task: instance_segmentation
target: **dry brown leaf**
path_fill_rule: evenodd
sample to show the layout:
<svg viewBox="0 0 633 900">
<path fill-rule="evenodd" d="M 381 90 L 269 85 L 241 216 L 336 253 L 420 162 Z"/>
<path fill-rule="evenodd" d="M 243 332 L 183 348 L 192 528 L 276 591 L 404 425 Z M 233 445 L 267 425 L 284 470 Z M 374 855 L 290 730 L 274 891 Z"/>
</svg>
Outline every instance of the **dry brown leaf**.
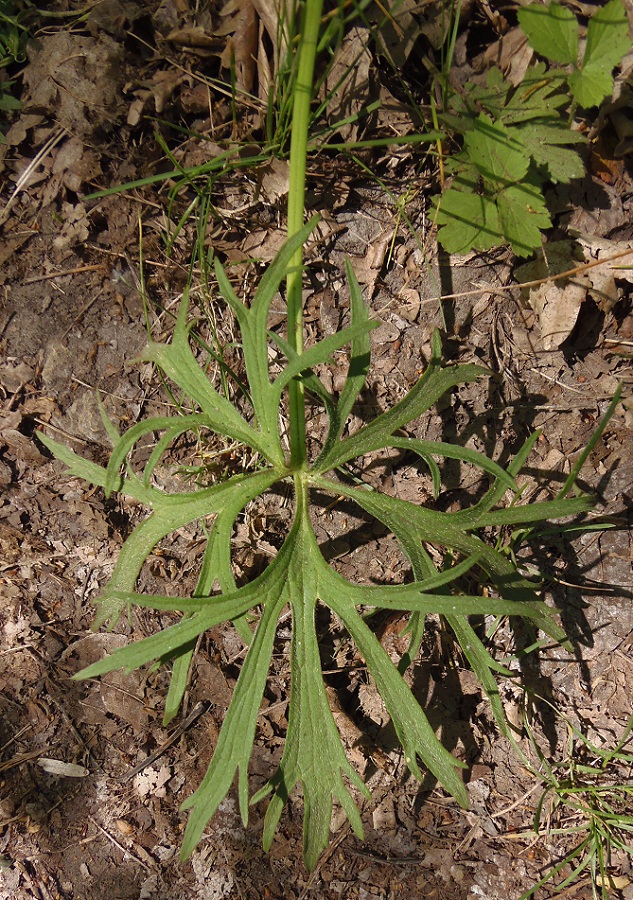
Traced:
<svg viewBox="0 0 633 900">
<path fill-rule="evenodd" d="M 515 87 L 522 83 L 526 72 L 534 57 L 534 51 L 530 46 L 525 35 L 520 28 L 516 27 L 511 29 L 492 44 L 478 57 L 473 62 L 474 69 L 487 68 L 494 65 L 501 69 L 505 76 Z"/>
<path fill-rule="evenodd" d="M 370 71 L 372 60 L 368 47 L 370 34 L 367 28 L 353 27 L 345 38 L 338 49 L 320 93 L 320 99 L 327 99 L 327 120 L 329 125 L 334 126 L 339 122 L 361 112 L 370 103 Z M 358 126 L 355 122 L 339 126 L 338 132 L 344 140 L 357 140 Z"/>
<path fill-rule="evenodd" d="M 250 233 L 244 241 L 242 245 L 242 249 L 248 256 L 255 257 L 262 262 L 268 262 L 272 260 L 281 248 L 286 239 L 285 233 L 281 230 L 271 231 L 263 230 L 259 230 Z"/>
<path fill-rule="evenodd" d="M 286 160 L 271 159 L 268 163 L 258 169 L 258 176 L 261 192 L 263 196 L 269 203 L 273 204 L 283 198 L 288 194 L 289 184 L 289 162 Z"/>
<path fill-rule="evenodd" d="M 577 321 L 581 306 L 586 296 L 586 285 L 575 280 L 571 282 L 553 281 L 527 290 L 527 300 L 538 317 L 541 334 L 541 346 L 547 351 L 559 348 L 569 336 Z M 516 277 L 521 281 L 532 281 L 559 274 L 574 267 L 576 263 L 572 256 L 571 241 L 563 241 L 547 244 L 545 251 L 539 251 L 535 260 L 520 267 L 516 272 Z"/>
<path fill-rule="evenodd" d="M 163 112 L 166 106 L 171 99 L 176 88 L 182 83 L 184 76 L 175 70 L 171 69 L 155 72 L 151 82 L 145 84 L 140 88 L 134 91 L 134 99 L 130 105 L 127 118 L 128 124 L 132 126 L 138 124 L 145 109 L 152 97 L 154 101 L 152 112 L 159 114 Z"/>
<path fill-rule="evenodd" d="M 186 28 L 175 29 L 167 35 L 167 40 L 181 47 L 200 50 L 215 51 L 220 51 L 223 47 L 223 42 L 213 35 L 209 33 L 201 26 L 191 26 Z"/>
<path fill-rule="evenodd" d="M 259 26 L 258 16 L 254 6 L 252 0 L 229 0 L 220 13 L 223 21 L 220 27 L 214 32 L 219 36 L 229 36 L 220 61 L 225 69 L 235 68 L 236 87 L 248 93 L 252 92 L 256 73 Z"/>
<path fill-rule="evenodd" d="M 435 31 L 433 10 L 438 9 L 438 20 L 448 22 L 450 18 L 440 8 L 444 5 L 441 0 L 431 3 L 424 3 L 424 25 L 420 23 L 413 15 L 419 8 L 420 4 L 415 0 L 395 0 L 390 9 L 387 5 L 380 4 L 376 11 L 374 18 L 379 27 L 375 32 L 378 42 L 379 53 L 383 49 L 384 54 L 391 59 L 397 68 L 402 68 L 406 62 L 419 36 L 424 33 L 431 40 L 430 33 Z"/>
<path fill-rule="evenodd" d="M 616 280 L 623 281 L 633 284 L 633 241 L 625 242 L 615 242 L 587 234 L 579 233 L 576 238 L 582 249 L 585 261 L 589 263 L 603 259 L 605 264 L 588 269 L 583 277 L 587 280 L 589 293 L 602 311 L 607 313 L 617 302 L 619 297 L 615 283 Z M 632 256 L 616 259 L 610 259 L 630 248 Z"/>
<path fill-rule="evenodd" d="M 407 321 L 411 323 L 416 321 L 420 311 L 421 305 L 420 292 L 414 288 L 404 287 L 399 292 L 398 297 L 402 304 L 398 309 L 398 314 Z"/>
<path fill-rule="evenodd" d="M 585 261 L 589 263 L 604 258 L 604 265 L 595 266 L 569 279 L 549 282 L 528 290 L 528 302 L 538 316 L 543 350 L 557 349 L 569 336 L 577 321 L 581 306 L 586 296 L 590 296 L 602 312 L 609 312 L 619 299 L 615 279 L 633 282 L 633 270 L 622 266 L 627 258 L 610 261 L 612 257 L 631 246 L 633 263 L 633 243 L 616 243 L 587 234 L 578 234 L 575 249 L 580 249 Z M 563 241 L 548 243 L 534 261 L 521 266 L 515 275 L 522 281 L 538 280 L 573 269 L 578 263 L 572 242 Z"/>
</svg>

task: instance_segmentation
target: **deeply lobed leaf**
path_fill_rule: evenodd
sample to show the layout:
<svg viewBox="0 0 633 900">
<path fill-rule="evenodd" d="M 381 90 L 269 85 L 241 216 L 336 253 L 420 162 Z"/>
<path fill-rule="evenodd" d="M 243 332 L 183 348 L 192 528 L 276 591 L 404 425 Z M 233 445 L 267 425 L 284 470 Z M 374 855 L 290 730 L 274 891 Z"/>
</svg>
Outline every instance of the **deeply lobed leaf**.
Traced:
<svg viewBox="0 0 633 900">
<path fill-rule="evenodd" d="M 332 609 L 354 641 L 388 709 L 411 774 L 421 779 L 423 764 L 463 806 L 468 798 L 458 770 L 462 765 L 442 745 L 403 677 L 422 640 L 426 615 L 443 615 L 488 695 L 501 729 L 507 729 L 493 674 L 506 671 L 493 659 L 469 622 L 469 616 L 521 616 L 557 640 L 565 638 L 550 612 L 508 557 L 488 545 L 477 532 L 482 528 L 531 523 L 585 511 L 591 502 L 583 497 L 495 510 L 524 463 L 536 436 L 525 444 L 507 470 L 473 450 L 403 436 L 397 432 L 428 410 L 449 389 L 487 374 L 477 365 L 442 366 L 439 334 L 432 336 L 432 357 L 424 375 L 405 398 L 346 438 L 345 423 L 365 382 L 369 361 L 369 321 L 356 280 L 351 276 L 351 324 L 347 330 L 298 355 L 283 339 L 277 339 L 289 362 L 275 382 L 262 370 L 266 310 L 289 258 L 285 247 L 251 307 L 241 305 L 219 266 L 217 278 L 247 337 L 243 343 L 255 420 L 249 423 L 211 384 L 191 351 L 188 325 L 181 310 L 171 345 L 151 344 L 147 354 L 189 395 L 200 411 L 178 417 L 155 418 L 133 426 L 120 438 L 111 422 L 104 423 L 115 445 L 108 469 L 86 461 L 48 437 L 41 439 L 75 474 L 107 489 L 119 491 L 149 506 L 150 514 L 127 538 L 100 603 L 98 622 L 114 622 L 128 605 L 183 613 L 181 621 L 119 650 L 78 674 L 78 678 L 97 677 L 118 668 L 131 669 L 157 661 L 174 663 L 164 718 L 171 720 L 181 704 L 195 642 L 208 629 L 227 620 L 235 622 L 249 647 L 205 779 L 182 806 L 191 811 L 181 852 L 189 856 L 237 775 L 239 803 L 244 823 L 248 816 L 248 767 L 280 615 L 286 606 L 291 609 L 293 628 L 290 656 L 291 686 L 288 729 L 283 757 L 276 773 L 250 803 L 271 794 L 264 827 L 264 844 L 271 844 L 284 804 L 299 783 L 304 797 L 304 857 L 310 869 L 327 843 L 334 800 L 341 804 L 358 836 L 363 832 L 356 799 L 368 791 L 345 754 L 325 693 L 315 616 L 318 603 Z M 311 488 L 347 498 L 390 528 L 411 564 L 414 580 L 411 584 L 363 586 L 348 583 L 328 565 L 318 545 L 308 512 Z M 327 473 L 369 453 L 391 449 L 414 453 L 427 462 L 439 490 L 439 458 L 457 459 L 479 468 L 492 480 L 489 490 L 472 508 L 448 515 L 330 477 Z M 152 473 L 177 434 L 206 427 L 241 440 L 258 450 L 268 465 L 207 488 L 167 495 L 152 484 Z M 235 521 L 247 504 L 277 483 L 293 478 L 296 510 L 291 528 L 280 550 L 262 574 L 246 585 L 236 586 L 231 565 L 231 537 Z M 206 548 L 196 588 L 191 598 L 140 594 L 136 585 L 145 559 L 163 537 L 196 520 L 205 523 Z M 278 417 L 283 387 L 298 377 L 324 404 L 331 422 L 321 455 L 311 467 L 292 468 L 283 458 L 281 441 L 272 424 Z M 366 609 L 410 611 L 410 647 L 398 666 L 394 665 L 365 620 Z M 346 383 L 338 399 L 328 392 L 312 370 L 346 339 L 352 343 Z M 476 572 L 494 584 L 497 596 L 461 593 L 456 585 L 465 572 Z M 139 439 L 153 433 L 159 436 L 140 476 L 128 462 Z M 436 565 L 426 547 L 437 547 L 446 565 Z M 490 145 L 481 158 L 489 166 L 497 163 Z M 258 620 L 253 634 L 243 618 L 249 612 Z"/>
</svg>

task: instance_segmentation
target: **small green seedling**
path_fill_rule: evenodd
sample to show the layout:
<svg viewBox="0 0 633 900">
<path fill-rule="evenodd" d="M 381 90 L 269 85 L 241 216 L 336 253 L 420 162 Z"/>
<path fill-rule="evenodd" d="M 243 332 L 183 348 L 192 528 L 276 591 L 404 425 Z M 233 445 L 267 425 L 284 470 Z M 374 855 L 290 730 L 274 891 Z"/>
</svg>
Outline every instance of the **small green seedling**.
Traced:
<svg viewBox="0 0 633 900">
<path fill-rule="evenodd" d="M 559 762 L 546 759 L 526 719 L 526 732 L 539 762 L 538 771 L 528 765 L 544 786 L 536 811 L 533 830 L 525 836 L 533 841 L 534 833 L 561 841 L 570 839 L 574 847 L 549 869 L 541 880 L 521 896 L 520 900 L 530 900 L 541 887 L 554 884 L 555 891 L 570 889 L 588 875 L 594 900 L 607 900 L 617 890 L 630 883 L 624 872 L 633 860 L 633 818 L 631 814 L 633 791 L 630 775 L 633 756 L 626 748 L 630 742 L 633 725 L 633 716 L 615 747 L 596 747 L 572 722 L 566 721 L 568 736 L 566 757 Z M 613 867 L 615 853 L 619 855 L 620 870 Z"/>
<path fill-rule="evenodd" d="M 492 658 L 470 621 L 470 616 L 522 617 L 556 641 L 566 638 L 549 609 L 508 556 L 488 543 L 489 531 L 581 514 L 592 506 L 591 498 L 582 495 L 523 505 L 502 506 L 505 494 L 519 495 L 515 481 L 537 437 L 530 437 L 505 470 L 482 454 L 455 444 L 422 440 L 410 435 L 419 419 L 453 388 L 489 374 L 477 365 L 442 366 L 440 334 L 433 335 L 431 357 L 420 380 L 403 399 L 350 434 L 347 423 L 369 373 L 372 322 L 349 263 L 350 323 L 306 349 L 303 338 L 303 248 L 317 222 L 303 224 L 308 123 L 321 14 L 321 0 L 311 0 L 304 7 L 298 55 L 292 130 L 287 242 L 262 276 L 250 305 L 238 298 L 223 267 L 215 260 L 216 287 L 239 325 L 247 384 L 240 386 L 250 408 L 239 408 L 214 386 L 192 341 L 187 297 L 180 308 L 171 343 L 151 342 L 144 355 L 188 398 L 190 411 L 137 423 L 120 436 L 112 423 L 103 419 L 115 449 L 106 468 L 89 462 L 44 434 L 41 441 L 78 477 L 146 505 L 150 514 L 127 539 L 99 603 L 98 623 L 113 626 L 130 605 L 181 613 L 180 621 L 101 660 L 77 675 L 83 679 L 158 662 L 172 665 L 165 720 L 173 719 L 181 705 L 197 638 L 223 621 L 235 623 L 248 648 L 207 774 L 182 807 L 191 810 L 182 848 L 183 859 L 189 857 L 237 775 L 239 803 L 244 824 L 251 804 L 270 796 L 263 832 L 264 847 L 270 847 L 285 803 L 299 783 L 304 796 L 304 861 L 311 870 L 328 842 L 334 800 L 339 802 L 357 835 L 363 835 L 357 798 L 369 792 L 347 758 L 330 708 L 323 678 L 316 618 L 317 604 L 328 606 L 351 636 L 389 712 L 409 770 L 419 780 L 425 767 L 462 806 L 467 805 L 467 792 L 458 770 L 463 767 L 443 746 L 402 675 L 420 648 L 426 615 L 442 615 L 486 691 L 500 727 L 507 731 L 494 674 L 507 671 Z M 316 539 L 311 511 L 317 495 L 344 498 L 393 533 L 410 564 L 411 583 L 364 586 L 348 582 L 329 565 Z M 373 454 L 396 451 L 419 459 L 429 468 L 436 495 L 441 483 L 440 459 L 476 466 L 489 481 L 488 491 L 470 508 L 447 513 L 378 492 L 359 474 Z M 248 769 L 280 615 L 289 607 L 292 617 L 288 727 L 282 761 L 264 789 L 249 799 Z M 199 438 L 207 431 L 253 450 L 259 461 L 258 468 L 193 491 L 166 493 L 152 479 L 159 463 L 169 464 L 170 443 L 189 430 Z M 275 485 L 293 489 L 294 519 L 280 550 L 260 576 L 239 587 L 231 563 L 231 538 L 235 522 L 247 505 Z M 137 591 L 142 565 L 159 542 L 176 530 L 198 520 L 206 526 L 206 547 L 194 596 L 172 598 Z M 366 612 L 376 610 L 410 611 L 408 650 L 396 666 L 368 625 Z M 308 458 L 305 405 L 306 392 L 323 405 L 330 425 L 316 458 Z M 350 347 L 347 377 L 338 396 L 328 391 L 315 372 L 346 346 Z M 267 330 L 269 309 L 285 279 L 288 318 L 286 338 Z M 134 470 L 134 449 L 150 437 L 155 445 L 141 471 Z M 286 361 L 274 378 L 269 368 L 271 344 Z M 459 590 L 459 579 L 468 572 L 471 585 L 486 582 L 490 589 Z M 282 410 L 289 423 L 287 449 L 279 424 Z"/>
<path fill-rule="evenodd" d="M 16 4 L 11 0 L 0 0 L 0 70 L 14 62 L 24 62 L 26 40 L 28 33 L 20 21 L 21 17 L 16 8 Z M 0 112 L 7 112 L 21 108 L 21 102 L 10 94 L 12 81 L 0 81 Z M 4 142 L 4 135 L 0 131 L 0 142 Z"/>
<path fill-rule="evenodd" d="M 570 67 L 571 71 L 567 75 L 567 83 L 574 101 L 586 108 L 597 106 L 610 95 L 614 85 L 613 70 L 632 46 L 627 15 L 623 0 L 611 0 L 601 9 L 597 9 L 588 23 L 585 47 L 580 61 L 580 45 L 578 24 L 572 11 L 554 1 L 548 6 L 537 3 L 518 9 L 519 23 L 533 49 L 540 55 L 553 62 Z"/>
<path fill-rule="evenodd" d="M 541 233 L 552 225 L 544 194 L 545 184 L 566 183 L 585 174 L 585 167 L 577 148 L 587 142 L 582 134 L 570 128 L 575 106 L 593 107 L 609 96 L 613 86 L 612 71 L 629 48 L 628 21 L 622 0 L 612 0 L 594 13 L 589 22 L 584 56 L 579 64 L 579 29 L 574 13 L 554 2 L 548 6 L 538 3 L 519 9 L 519 23 L 535 51 L 550 62 L 539 61 L 529 67 L 520 85 L 515 88 L 496 66 L 488 71 L 485 85 L 467 84 L 465 93 L 449 98 L 449 108 L 440 120 L 452 131 L 463 136 L 463 149 L 447 161 L 446 171 L 454 176 L 450 187 L 434 200 L 439 241 L 448 253 L 465 253 L 473 249 L 483 251 L 508 243 L 517 256 L 526 257 L 541 245 Z M 563 64 L 567 69 L 555 67 L 552 63 Z"/>
</svg>

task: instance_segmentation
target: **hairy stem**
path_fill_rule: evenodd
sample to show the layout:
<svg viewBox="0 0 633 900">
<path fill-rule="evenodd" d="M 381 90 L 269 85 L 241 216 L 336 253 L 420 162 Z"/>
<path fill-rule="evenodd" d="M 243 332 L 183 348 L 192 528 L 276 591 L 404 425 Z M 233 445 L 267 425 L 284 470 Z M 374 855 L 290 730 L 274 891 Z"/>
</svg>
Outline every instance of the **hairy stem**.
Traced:
<svg viewBox="0 0 633 900">
<path fill-rule="evenodd" d="M 288 214 L 288 237 L 294 235 L 303 225 L 305 199 L 305 186 L 307 143 L 314 69 L 323 0 L 307 0 L 303 10 L 300 41 L 298 49 L 298 63 L 294 94 L 290 151 L 290 164 Z M 302 248 L 298 248 L 291 261 L 287 277 L 288 341 L 299 355 L 303 349 L 302 270 L 303 255 Z M 289 384 L 291 468 L 303 468 L 306 460 L 305 404 L 303 386 L 296 378 Z"/>
</svg>

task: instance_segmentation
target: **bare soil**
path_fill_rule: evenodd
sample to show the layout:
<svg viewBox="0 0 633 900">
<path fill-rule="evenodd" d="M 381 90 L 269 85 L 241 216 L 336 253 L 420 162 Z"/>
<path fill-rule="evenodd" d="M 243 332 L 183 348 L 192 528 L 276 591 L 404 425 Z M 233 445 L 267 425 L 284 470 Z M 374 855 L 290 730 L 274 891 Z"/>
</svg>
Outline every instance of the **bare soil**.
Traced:
<svg viewBox="0 0 633 900">
<path fill-rule="evenodd" d="M 183 69 L 217 70 L 217 59 L 169 44 L 164 36 L 184 18 L 195 24 L 189 4 L 103 2 L 83 25 L 43 28 L 31 47 L 23 78 L 23 109 L 14 118 L 1 151 L 2 226 L 0 299 L 0 897 L 77 900 L 267 898 L 519 898 L 570 845 L 555 837 L 524 837 L 532 825 L 540 787 L 495 727 L 483 692 L 438 623 L 431 623 L 411 676 L 413 688 L 450 750 L 467 763 L 471 808 L 464 812 L 430 782 L 421 786 L 408 776 L 379 697 L 351 650 L 333 640 L 332 670 L 343 666 L 357 673 L 327 676 L 337 725 L 374 798 L 362 806 L 366 837 L 361 842 L 337 819 L 330 846 L 312 875 L 302 868 L 300 796 L 292 798 L 271 852 L 261 850 L 262 807 L 256 806 L 245 828 L 230 793 L 189 863 L 177 859 L 186 817 L 178 809 L 205 772 L 236 680 L 243 648 L 231 627 L 213 629 L 199 647 L 180 734 L 160 725 L 168 681 L 161 670 L 114 674 L 93 683 L 72 682 L 73 673 L 123 643 L 152 633 L 165 622 L 158 614 L 136 609 L 110 633 L 92 633 L 93 601 L 110 575 L 120 547 L 144 510 L 70 477 L 35 438 L 40 427 L 102 464 L 110 452 L 96 396 L 122 428 L 169 405 L 171 399 L 152 367 L 136 361 L 147 339 L 141 275 L 154 339 L 167 339 L 186 279 L 196 226 L 189 219 L 166 253 L 165 241 L 194 195 L 185 188 L 171 205 L 165 183 L 86 202 L 86 193 L 170 167 L 156 135 L 174 143 L 173 130 L 130 114 L 133 104 L 216 139 L 230 137 L 231 110 L 218 93 L 209 116 L 208 94 Z M 412 187 L 407 216 L 425 234 L 433 171 L 409 151 L 373 159 L 382 187 L 353 164 L 314 159 L 309 178 L 312 208 L 323 216 L 318 241 L 309 254 L 306 299 L 308 337 L 313 340 L 345 323 L 348 307 L 343 262 L 349 256 L 380 326 L 373 334 L 373 365 L 358 420 L 402 396 L 425 368 L 433 329 L 442 328 L 446 361 L 477 361 L 489 367 L 492 376 L 453 393 L 419 428 L 419 436 L 464 442 L 506 463 L 534 428 L 543 429 L 525 473 L 526 498 L 551 496 L 595 429 L 620 380 L 623 400 L 581 476 L 613 528 L 540 540 L 527 560 L 547 578 L 547 595 L 574 643 L 573 654 L 550 645 L 526 658 L 522 682 L 533 692 L 532 727 L 548 759 L 563 759 L 568 745 L 563 715 L 599 745 L 616 743 L 633 711 L 633 409 L 631 284 L 619 273 L 609 304 L 585 296 L 566 341 L 545 350 L 539 319 L 515 284 L 513 257 L 508 252 L 447 259 L 429 238 L 425 257 L 402 223 L 389 193 Z M 233 172 L 216 183 L 205 244 L 231 265 L 236 285 L 245 295 L 283 240 L 284 166 L 278 163 Z M 333 564 L 351 581 L 402 581 L 407 574 L 395 542 L 342 506 L 318 509 L 315 526 Z M 631 237 L 633 183 L 630 156 L 615 160 L 610 182 L 594 172 L 564 200 L 577 228 L 621 248 Z M 288 696 L 287 635 L 283 621 L 251 766 L 253 791 L 263 785 L 282 755 Z M 291 516 L 285 499 L 270 495 L 253 508 L 236 540 L 236 575 L 251 578 L 274 552 Z M 192 590 L 201 534 L 183 529 L 153 555 L 143 573 L 143 586 L 164 592 Z M 381 488 L 407 499 L 431 502 L 429 481 L 409 460 L 375 460 L 370 475 Z M 194 313 L 209 313 L 230 364 L 239 365 L 233 322 L 214 297 L 198 291 Z M 453 508 L 476 496 L 482 485 L 457 465 L 443 468 L 442 508 Z M 214 447 L 213 477 L 247 462 L 236 448 Z M 402 652 L 404 617 L 378 623 L 384 646 Z M 178 161 L 188 167 L 205 160 L 205 143 L 180 140 Z M 520 726 L 520 695 L 511 681 L 500 683 L 508 714 Z M 633 896 L 626 861 L 614 854 L 612 862 L 625 898 Z M 496 636 L 500 659 L 521 640 L 505 625 Z M 199 448 L 182 444 L 174 453 L 174 465 L 191 462 Z M 41 765 L 46 758 L 82 767 L 53 774 Z M 315 409 L 309 435 L 317 444 L 325 422 Z M 592 897 L 586 878 L 564 896 Z M 321 376 L 337 387 L 337 368 Z M 26 183 L 17 179 L 38 156 Z M 525 732 L 520 739 L 525 754 L 533 755 Z M 281 306 L 271 325 L 284 323 Z"/>
</svg>

